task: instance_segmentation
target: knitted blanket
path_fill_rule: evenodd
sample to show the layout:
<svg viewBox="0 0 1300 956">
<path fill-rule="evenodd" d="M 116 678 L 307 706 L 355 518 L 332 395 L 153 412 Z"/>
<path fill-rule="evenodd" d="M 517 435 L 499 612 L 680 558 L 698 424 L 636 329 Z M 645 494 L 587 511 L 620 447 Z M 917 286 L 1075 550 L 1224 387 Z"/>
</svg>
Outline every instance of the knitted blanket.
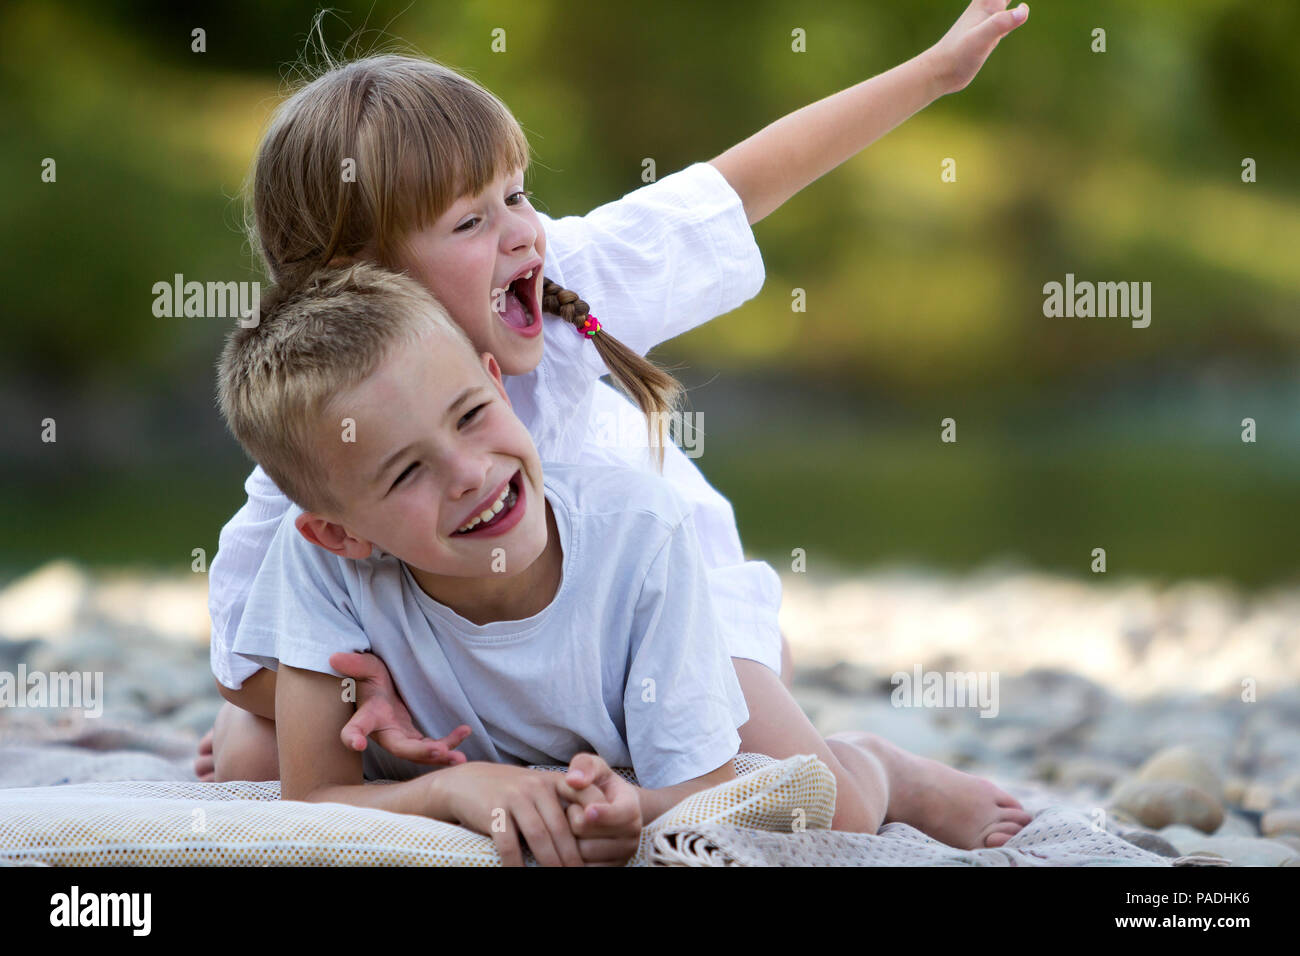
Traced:
<svg viewBox="0 0 1300 956">
<path fill-rule="evenodd" d="M 280 801 L 276 782 L 199 783 L 189 771 L 193 742 L 145 730 L 107 725 L 71 736 L 22 742 L 0 740 L 0 865 L 500 865 L 491 838 L 441 821 L 345 805 Z M 1214 857 L 1159 857 L 1096 825 L 1082 808 L 1055 805 L 1040 795 L 1016 793 L 1035 819 L 1003 847 L 967 850 L 945 846 L 906 824 L 890 823 L 873 835 L 829 831 L 835 796 L 834 775 L 811 754 L 779 761 L 760 755 L 740 754 L 737 779 L 691 797 L 647 826 L 631 866 L 908 866 L 931 865 L 1014 866 L 1149 866 L 1226 865 Z"/>
</svg>

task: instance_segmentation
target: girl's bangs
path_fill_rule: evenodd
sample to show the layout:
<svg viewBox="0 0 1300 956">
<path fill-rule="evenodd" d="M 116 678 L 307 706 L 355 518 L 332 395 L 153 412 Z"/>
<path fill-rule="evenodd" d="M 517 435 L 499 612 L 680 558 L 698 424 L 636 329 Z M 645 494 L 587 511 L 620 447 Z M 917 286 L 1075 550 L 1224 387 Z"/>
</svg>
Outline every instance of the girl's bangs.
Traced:
<svg viewBox="0 0 1300 956">
<path fill-rule="evenodd" d="M 392 171 L 386 198 L 392 216 L 386 217 L 402 234 L 430 226 L 459 199 L 480 194 L 509 171 L 527 168 L 529 160 L 528 142 L 517 122 L 488 92 L 465 81 L 450 89 L 444 84 L 418 84 L 416 101 L 394 111 L 390 137 L 380 130 L 381 151 L 388 154 L 379 160 Z"/>
</svg>

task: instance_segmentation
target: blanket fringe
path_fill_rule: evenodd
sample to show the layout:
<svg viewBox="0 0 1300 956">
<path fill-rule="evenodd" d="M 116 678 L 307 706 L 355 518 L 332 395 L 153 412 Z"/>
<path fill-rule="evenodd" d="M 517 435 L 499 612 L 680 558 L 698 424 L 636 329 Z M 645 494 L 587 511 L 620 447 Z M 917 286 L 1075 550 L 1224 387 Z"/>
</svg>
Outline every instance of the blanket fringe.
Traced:
<svg viewBox="0 0 1300 956">
<path fill-rule="evenodd" d="M 722 847 L 699 832 L 684 828 L 666 830 L 656 834 L 649 854 L 651 866 L 721 867 L 738 867 L 743 865 Z"/>
</svg>

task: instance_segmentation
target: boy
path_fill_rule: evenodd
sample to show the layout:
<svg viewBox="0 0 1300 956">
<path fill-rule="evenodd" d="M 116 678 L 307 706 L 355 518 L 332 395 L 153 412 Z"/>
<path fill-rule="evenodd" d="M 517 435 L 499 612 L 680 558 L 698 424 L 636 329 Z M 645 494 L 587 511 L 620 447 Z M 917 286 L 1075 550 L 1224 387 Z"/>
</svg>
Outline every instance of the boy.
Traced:
<svg viewBox="0 0 1300 956">
<path fill-rule="evenodd" d="M 278 672 L 276 718 L 283 798 L 336 801 L 432 816 L 492 834 L 506 862 L 519 862 L 518 831 L 542 864 L 622 863 L 634 852 L 640 826 L 691 793 L 733 778 L 738 730 L 750 717 L 726 649 L 717 636 L 690 514 L 666 482 L 628 469 L 556 467 L 543 472 L 531 439 L 509 406 L 494 357 L 476 355 L 464 334 L 416 282 L 368 265 L 318 275 L 304 290 L 269 304 L 258 327 L 233 332 L 220 365 L 220 404 L 234 434 L 287 494 L 308 510 L 292 509 L 280 528 L 251 595 L 234 650 Z M 430 773 L 372 746 L 364 755 L 346 748 L 338 737 L 353 709 L 328 661 L 332 652 L 369 650 L 384 659 L 416 722 L 426 734 L 468 724 L 467 763 Z M 568 777 L 507 764 L 571 763 Z M 631 764 L 643 786 L 635 789 L 608 770 Z M 363 786 L 364 775 L 405 780 L 389 787 Z M 505 831 L 491 825 L 497 810 L 504 810 Z"/>
</svg>

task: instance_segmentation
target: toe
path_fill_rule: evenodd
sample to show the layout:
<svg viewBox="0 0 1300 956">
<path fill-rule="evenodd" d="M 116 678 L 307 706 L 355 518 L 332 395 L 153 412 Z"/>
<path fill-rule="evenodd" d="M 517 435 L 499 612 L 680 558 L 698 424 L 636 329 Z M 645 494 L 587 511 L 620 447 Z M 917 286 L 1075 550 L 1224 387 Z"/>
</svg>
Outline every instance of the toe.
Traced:
<svg viewBox="0 0 1300 956">
<path fill-rule="evenodd" d="M 997 848 L 1002 846 L 1009 841 L 1012 835 L 1001 831 L 996 831 L 985 837 L 985 846 L 991 848 Z"/>
<path fill-rule="evenodd" d="M 985 839 L 985 845 L 991 847 L 1001 846 L 1007 842 L 1017 833 L 1023 829 L 1022 825 L 1004 822 L 995 825 L 986 832 Z"/>
</svg>

